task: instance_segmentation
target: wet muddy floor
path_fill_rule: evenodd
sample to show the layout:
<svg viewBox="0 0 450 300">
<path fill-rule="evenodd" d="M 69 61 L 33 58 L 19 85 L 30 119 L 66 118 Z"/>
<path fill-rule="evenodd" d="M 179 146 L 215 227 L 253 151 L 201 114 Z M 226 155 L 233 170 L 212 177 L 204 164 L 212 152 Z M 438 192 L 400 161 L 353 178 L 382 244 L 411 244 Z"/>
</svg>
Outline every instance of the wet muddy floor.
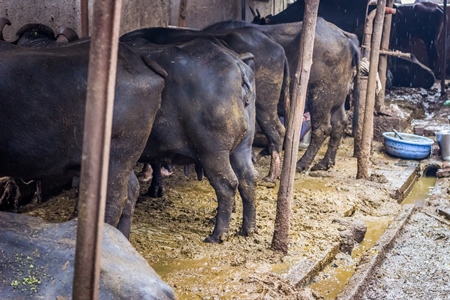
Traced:
<svg viewBox="0 0 450 300">
<path fill-rule="evenodd" d="M 399 159 L 385 155 L 382 142 L 374 142 L 370 166 L 371 177 L 367 180 L 356 179 L 356 160 L 353 156 L 353 139 L 347 136 L 342 140 L 336 160 L 336 165 L 328 171 L 296 173 L 292 207 L 289 253 L 285 256 L 270 249 L 273 232 L 278 187 L 257 186 L 257 231 L 253 236 L 245 238 L 235 234 L 241 224 L 242 206 L 237 196 L 236 211 L 232 216 L 230 238 L 222 244 L 206 244 L 202 240 L 211 233 L 217 204 L 214 192 L 207 180 L 197 181 L 194 171 L 185 177 L 182 167 L 176 167 L 174 173 L 166 179 L 166 193 L 162 198 L 153 199 L 143 195 L 149 184 L 143 184 L 134 217 L 130 241 L 161 277 L 173 287 L 178 299 L 313 299 L 317 298 L 334 299 L 353 272 L 357 258 L 376 241 L 400 210 L 402 206 L 392 196 L 392 187 L 399 178 L 394 175 L 404 173 L 405 166 L 398 164 Z M 64 221 L 70 218 L 75 202 L 74 191 L 68 191 L 40 205 L 22 208 L 23 212 L 52 221 Z M 295 267 L 305 262 L 316 262 L 322 260 L 325 253 L 332 253 L 335 262 L 324 266 L 325 270 L 313 279 L 311 284 L 306 286 L 295 286 Z M 366 236 L 362 243 L 356 245 L 351 255 L 338 251 L 341 240 L 340 233 L 346 229 L 346 224 L 362 221 L 369 227 Z M 259 157 L 255 165 L 261 178 L 268 173 L 269 157 Z M 389 169 L 394 176 L 385 176 L 384 169 Z M 316 160 L 323 156 L 326 147 L 322 148 Z M 328 274 L 326 269 L 334 269 L 333 275 Z M 331 282 L 340 282 L 333 289 Z M 436 100 L 430 96 L 431 102 Z M 300 149 L 299 156 L 304 153 Z"/>
<path fill-rule="evenodd" d="M 213 226 L 211 220 L 214 216 L 217 204 L 213 190 L 206 179 L 197 182 L 194 172 L 186 177 L 181 168 L 176 168 L 174 174 L 166 179 L 167 187 L 165 196 L 159 199 L 153 199 L 143 196 L 139 198 L 135 213 L 130 241 L 161 277 L 175 289 L 178 299 L 292 299 L 309 292 L 294 286 L 287 276 L 290 268 L 302 261 L 318 261 L 326 252 L 335 251 L 340 242 L 339 232 L 345 228 L 334 220 L 351 222 L 357 219 L 369 222 L 387 224 L 396 214 L 401 207 L 389 194 L 389 179 L 377 176 L 376 165 L 389 166 L 400 171 L 403 167 L 395 165 L 398 159 L 389 157 L 381 151 L 382 143 L 375 143 L 376 151 L 372 159 L 374 168 L 371 180 L 356 180 L 356 160 L 353 156 L 353 139 L 345 137 L 340 147 L 335 167 L 328 171 L 319 171 L 296 175 L 292 209 L 289 252 L 286 257 L 270 249 L 274 223 L 278 185 L 273 188 L 262 186 L 257 187 L 257 231 L 253 236 L 246 238 L 235 235 L 241 222 L 242 206 L 237 198 L 236 211 L 232 217 L 229 240 L 221 244 L 206 244 L 202 240 L 211 233 Z M 35 208 L 27 213 L 53 221 L 60 221 L 68 219 L 74 206 L 74 193 L 69 191 Z M 260 175 L 265 175 L 268 171 L 269 157 L 262 157 L 255 163 Z M 143 195 L 149 185 L 143 184 L 141 190 Z M 320 295 L 319 288 L 312 292 Z"/>
</svg>

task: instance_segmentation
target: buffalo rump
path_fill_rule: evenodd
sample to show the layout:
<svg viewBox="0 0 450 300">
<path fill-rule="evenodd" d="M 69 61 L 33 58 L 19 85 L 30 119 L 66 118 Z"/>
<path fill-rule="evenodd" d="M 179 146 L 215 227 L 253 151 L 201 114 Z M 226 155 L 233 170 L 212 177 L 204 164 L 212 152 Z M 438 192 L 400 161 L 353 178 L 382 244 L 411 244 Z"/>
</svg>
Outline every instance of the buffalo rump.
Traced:
<svg viewBox="0 0 450 300">
<path fill-rule="evenodd" d="M 198 31 L 156 27 L 139 29 L 125 34 L 119 40 L 136 47 L 150 43 L 165 45 L 185 42 L 202 37 L 213 36 L 221 41 L 225 46 L 230 48 L 237 53 L 251 52 L 254 56 L 256 92 L 256 120 L 262 132 L 268 140 L 266 152 L 271 155 L 271 165 L 269 173 L 264 179 L 269 182 L 275 182 L 281 171 L 281 164 L 280 153 L 284 136 L 285 130 L 278 116 L 278 110 L 284 111 L 288 101 L 287 94 L 282 93 L 289 84 L 289 70 L 286 57 L 283 48 L 255 28 L 241 28 L 229 30 L 223 30 L 212 33 Z"/>
<path fill-rule="evenodd" d="M 26 180 L 78 176 L 81 164 L 89 52 L 90 41 L 56 48 L 27 48 L 0 41 L 0 59 L 2 66 L 0 70 L 0 156 L 0 176 L 20 177 Z M 160 106 L 164 80 L 160 74 L 166 74 L 156 63 L 133 52 L 127 45 L 121 44 L 118 51 L 117 76 L 113 117 L 105 221 L 121 230 L 125 236 L 129 235 L 132 213 L 136 199 L 135 187 L 137 183 L 133 168 L 142 152 L 151 130 L 155 115 Z M 130 184 L 130 193 L 126 190 Z"/>
<path fill-rule="evenodd" d="M 313 60 L 307 92 L 305 110 L 310 112 L 311 120 L 311 139 L 310 144 L 305 153 L 297 163 L 297 170 L 302 171 L 308 169 L 325 139 L 330 136 L 327 150 L 323 159 L 313 166 L 311 170 L 326 170 L 334 165 L 337 151 L 347 123 L 345 108 L 346 97 L 350 94 L 358 101 L 359 93 L 356 88 L 357 71 L 360 55 L 356 37 L 352 34 L 345 31 L 319 17 L 316 26 L 313 55 Z M 236 28 L 250 26 L 258 29 L 280 44 L 284 48 L 291 70 L 295 70 L 299 59 L 299 44 L 302 22 L 273 25 L 259 25 L 238 21 L 225 21 L 208 27 L 204 30 L 212 31 L 225 28 Z M 294 81 L 291 77 L 291 93 Z"/>
<path fill-rule="evenodd" d="M 227 239 L 236 190 L 238 189 L 243 202 L 243 222 L 239 234 L 247 236 L 255 230 L 255 203 L 256 171 L 252 162 L 252 145 L 255 129 L 255 87 L 253 71 L 232 52 L 223 48 L 216 39 L 200 39 L 174 46 L 170 45 L 164 46 L 148 44 L 135 48 L 136 52 L 148 56 L 159 63 L 167 72 L 166 85 L 163 91 L 161 108 L 157 114 L 153 128 L 140 161 L 149 163 L 160 162 L 183 165 L 194 164 L 202 167 L 205 175 L 216 192 L 218 205 L 215 227 L 213 233 L 204 241 L 218 243 Z M 162 183 L 156 181 L 160 176 L 156 173 L 159 164 L 152 164 L 154 175 L 149 193 L 157 196 Z M 133 44 L 130 38 L 127 43 Z"/>
</svg>

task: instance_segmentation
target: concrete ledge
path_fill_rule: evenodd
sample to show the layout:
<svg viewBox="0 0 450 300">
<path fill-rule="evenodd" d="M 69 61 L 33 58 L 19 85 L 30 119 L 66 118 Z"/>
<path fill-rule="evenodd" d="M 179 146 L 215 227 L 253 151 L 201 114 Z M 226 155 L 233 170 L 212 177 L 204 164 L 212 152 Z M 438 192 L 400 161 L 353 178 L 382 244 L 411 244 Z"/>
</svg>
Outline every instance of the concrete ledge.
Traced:
<svg viewBox="0 0 450 300">
<path fill-rule="evenodd" d="M 332 261 L 339 252 L 340 243 L 335 243 L 337 244 L 332 245 L 330 249 L 318 260 L 306 259 L 303 260 L 291 267 L 287 275 L 287 278 L 293 286 L 298 287 L 303 287 L 310 283 L 311 280 Z"/>
<path fill-rule="evenodd" d="M 337 298 L 339 300 L 347 300 L 354 299 L 356 300 L 361 298 L 361 294 L 364 290 L 364 286 L 368 283 L 368 280 L 374 269 L 382 263 L 385 258 L 387 252 L 392 248 L 394 241 L 414 211 L 415 211 L 414 204 L 404 205 L 402 210 L 383 234 L 375 245 L 371 248 L 363 255 L 355 273 L 350 279 L 344 289 Z"/>
<path fill-rule="evenodd" d="M 381 169 L 377 170 L 377 173 L 383 175 L 387 178 L 392 179 L 389 189 L 389 195 L 400 203 L 404 200 L 412 188 L 415 182 L 419 178 L 419 174 L 420 164 L 418 163 L 412 162 L 411 165 L 405 165 L 405 169 L 399 174 L 398 170 L 385 169 Z"/>
</svg>

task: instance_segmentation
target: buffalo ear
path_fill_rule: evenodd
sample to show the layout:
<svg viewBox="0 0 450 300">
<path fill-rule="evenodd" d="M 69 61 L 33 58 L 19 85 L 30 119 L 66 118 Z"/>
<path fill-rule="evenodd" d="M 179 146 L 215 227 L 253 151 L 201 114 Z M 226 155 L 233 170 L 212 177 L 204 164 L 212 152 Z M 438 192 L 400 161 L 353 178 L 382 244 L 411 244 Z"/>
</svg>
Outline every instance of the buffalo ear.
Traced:
<svg viewBox="0 0 450 300">
<path fill-rule="evenodd" d="M 257 16 L 254 9 L 250 6 L 249 7 L 249 8 L 253 16 L 253 17 L 257 17 Z"/>
</svg>

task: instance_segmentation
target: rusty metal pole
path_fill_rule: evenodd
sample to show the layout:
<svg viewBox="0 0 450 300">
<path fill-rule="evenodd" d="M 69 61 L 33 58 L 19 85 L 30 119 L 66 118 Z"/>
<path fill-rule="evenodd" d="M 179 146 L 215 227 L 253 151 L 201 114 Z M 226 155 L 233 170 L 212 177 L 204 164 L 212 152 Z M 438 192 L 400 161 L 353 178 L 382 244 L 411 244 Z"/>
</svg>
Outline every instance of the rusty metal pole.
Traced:
<svg viewBox="0 0 450 300">
<path fill-rule="evenodd" d="M 383 112 L 384 108 L 386 85 L 387 59 L 387 55 L 381 55 L 379 59 L 378 72 L 382 87 L 381 91 L 376 95 L 375 110 L 377 114 Z M 384 19 L 383 30 L 381 44 L 381 50 L 389 50 L 390 35 L 392 20 L 392 14 L 386 12 Z M 393 0 L 387 0 L 386 5 L 387 8 L 393 8 Z"/>
<path fill-rule="evenodd" d="M 93 26 L 90 50 L 83 146 L 79 202 L 78 206 L 79 210 L 73 288 L 72 294 L 74 300 L 98 299 L 100 271 L 101 249 L 107 187 L 107 180 L 109 161 L 109 155 L 116 74 L 121 5 L 121 0 L 94 0 Z"/>
<path fill-rule="evenodd" d="M 89 4 L 89 0 L 80 0 L 80 16 L 81 22 L 80 26 L 81 30 L 81 37 L 88 37 L 89 35 L 89 12 L 88 8 Z"/>
<path fill-rule="evenodd" d="M 369 176 L 369 161 L 373 136 L 373 128 L 375 96 L 376 77 L 378 68 L 380 47 L 381 43 L 382 28 L 384 19 L 386 0 L 377 0 L 377 10 L 373 30 L 370 57 L 370 67 L 368 79 L 367 93 L 366 93 L 364 118 L 360 153 L 357 158 L 357 173 L 356 178 L 360 179 L 363 178 L 367 179 Z"/>
<path fill-rule="evenodd" d="M 301 32 L 299 51 L 298 55 L 300 56 L 295 74 L 295 79 L 293 97 L 291 104 L 291 117 L 289 117 L 285 141 L 285 149 L 277 203 L 275 226 L 271 247 L 274 250 L 280 251 L 286 254 L 288 250 L 288 246 L 293 185 L 295 176 L 299 142 L 299 138 L 302 124 L 302 117 L 304 112 L 307 87 L 309 79 L 312 60 L 316 24 L 319 0 L 305 0 L 305 9 L 303 25 Z"/>
<path fill-rule="evenodd" d="M 446 96 L 446 86 L 445 82 L 446 76 L 446 70 L 447 62 L 446 64 L 447 58 L 447 8 L 447 0 L 444 0 L 444 23 L 443 27 L 444 31 L 443 52 L 443 60 L 442 64 L 441 81 L 441 96 Z"/>
</svg>

